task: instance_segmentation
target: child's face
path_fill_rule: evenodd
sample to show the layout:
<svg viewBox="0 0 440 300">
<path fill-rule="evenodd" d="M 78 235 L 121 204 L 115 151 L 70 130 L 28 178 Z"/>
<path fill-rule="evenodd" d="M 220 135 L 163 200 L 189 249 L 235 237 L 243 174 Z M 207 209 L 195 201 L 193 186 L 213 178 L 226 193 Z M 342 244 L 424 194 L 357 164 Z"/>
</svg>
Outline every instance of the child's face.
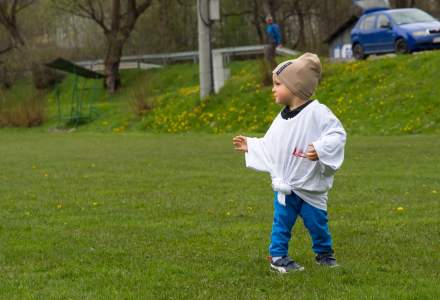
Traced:
<svg viewBox="0 0 440 300">
<path fill-rule="evenodd" d="M 275 102 L 279 104 L 286 105 L 290 104 L 293 95 L 289 89 L 278 79 L 273 74 L 273 87 L 272 91 L 275 99 Z"/>
</svg>

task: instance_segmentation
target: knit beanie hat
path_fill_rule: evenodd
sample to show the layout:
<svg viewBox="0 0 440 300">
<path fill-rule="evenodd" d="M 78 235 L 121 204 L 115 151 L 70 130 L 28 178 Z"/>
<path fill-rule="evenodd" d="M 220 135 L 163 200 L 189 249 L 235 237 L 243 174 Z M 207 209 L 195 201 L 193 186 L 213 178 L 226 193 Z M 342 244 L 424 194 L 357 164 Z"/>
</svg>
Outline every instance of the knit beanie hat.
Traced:
<svg viewBox="0 0 440 300">
<path fill-rule="evenodd" d="M 274 69 L 273 73 L 277 79 L 278 79 L 295 95 L 304 100 L 308 100 L 312 95 L 318 85 L 321 74 L 321 64 L 317 54 L 306 53 L 296 59 L 286 61 L 280 64 Z"/>
</svg>

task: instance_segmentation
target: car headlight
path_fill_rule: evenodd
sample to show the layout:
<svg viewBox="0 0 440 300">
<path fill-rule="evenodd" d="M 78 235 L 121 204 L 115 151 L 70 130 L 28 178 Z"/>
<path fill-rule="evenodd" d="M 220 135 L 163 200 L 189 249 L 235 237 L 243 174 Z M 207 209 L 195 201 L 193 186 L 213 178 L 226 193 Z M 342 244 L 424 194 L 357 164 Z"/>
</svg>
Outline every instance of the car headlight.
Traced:
<svg viewBox="0 0 440 300">
<path fill-rule="evenodd" d="M 426 31 L 416 31 L 411 34 L 415 37 L 417 37 L 429 35 L 428 31 L 424 30 Z"/>
</svg>

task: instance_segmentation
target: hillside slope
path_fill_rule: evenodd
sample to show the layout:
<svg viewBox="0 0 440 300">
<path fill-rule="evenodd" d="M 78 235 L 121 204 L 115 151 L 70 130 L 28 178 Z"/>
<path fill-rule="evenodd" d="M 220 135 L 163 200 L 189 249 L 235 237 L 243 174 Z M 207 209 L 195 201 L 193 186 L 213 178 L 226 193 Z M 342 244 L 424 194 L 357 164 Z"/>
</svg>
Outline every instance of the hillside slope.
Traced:
<svg viewBox="0 0 440 300">
<path fill-rule="evenodd" d="M 223 132 L 264 132 L 281 108 L 272 102 L 271 87 L 262 87 L 260 83 L 260 61 L 234 61 L 230 66 L 232 76 L 218 95 L 212 95 L 202 102 L 198 100 L 199 91 L 198 82 L 198 66 L 190 64 L 173 65 L 165 68 L 147 71 L 123 71 L 122 78 L 124 86 L 117 94 L 109 96 L 99 87 L 96 106 L 100 113 L 96 120 L 79 128 L 83 131 L 110 131 L 123 132 L 129 130 L 143 130 L 155 132 L 175 132 L 198 131 L 218 133 Z M 330 107 L 341 120 L 349 133 L 367 135 L 389 135 L 413 133 L 440 133 L 440 51 L 436 51 L 360 62 L 334 63 L 323 62 L 323 78 L 315 97 Z M 140 98 L 153 103 L 154 108 L 142 116 L 136 116 L 131 109 L 134 98 Z M 56 123 L 56 108 L 53 93 L 48 93 L 50 121 L 42 128 L 53 127 Z M 69 76 L 61 85 L 65 104 L 70 100 L 69 92 L 74 81 Z"/>
</svg>

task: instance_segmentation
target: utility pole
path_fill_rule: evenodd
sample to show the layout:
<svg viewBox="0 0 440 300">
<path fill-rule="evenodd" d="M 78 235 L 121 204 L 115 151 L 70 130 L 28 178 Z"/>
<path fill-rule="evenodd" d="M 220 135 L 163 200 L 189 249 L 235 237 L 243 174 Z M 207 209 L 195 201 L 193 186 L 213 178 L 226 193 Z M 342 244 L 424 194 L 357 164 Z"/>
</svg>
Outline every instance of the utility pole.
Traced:
<svg viewBox="0 0 440 300">
<path fill-rule="evenodd" d="M 215 21 L 220 19 L 220 4 L 219 0 L 197 0 L 198 28 L 199 61 L 200 91 L 200 97 L 203 99 L 214 91 L 214 87 L 211 41 L 211 24 Z"/>
<path fill-rule="evenodd" d="M 209 0 L 197 0 L 198 24 L 198 37 L 199 59 L 200 92 L 201 100 L 213 92 L 213 80 L 211 54 L 211 21 L 209 15 Z"/>
</svg>

